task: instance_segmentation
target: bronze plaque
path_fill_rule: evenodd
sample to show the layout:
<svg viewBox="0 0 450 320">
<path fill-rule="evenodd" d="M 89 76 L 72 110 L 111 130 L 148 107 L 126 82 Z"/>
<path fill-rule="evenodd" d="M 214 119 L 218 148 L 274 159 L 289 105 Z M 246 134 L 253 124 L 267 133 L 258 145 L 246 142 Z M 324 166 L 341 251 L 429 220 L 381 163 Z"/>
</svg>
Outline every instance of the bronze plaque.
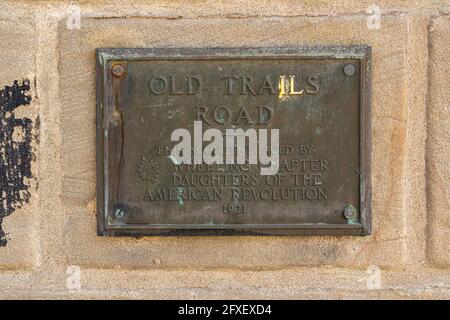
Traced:
<svg viewBox="0 0 450 320">
<path fill-rule="evenodd" d="M 97 139 L 98 235 L 366 235 L 370 233 L 370 132 L 370 47 L 362 46 L 332 47 L 232 48 L 97 49 Z"/>
</svg>

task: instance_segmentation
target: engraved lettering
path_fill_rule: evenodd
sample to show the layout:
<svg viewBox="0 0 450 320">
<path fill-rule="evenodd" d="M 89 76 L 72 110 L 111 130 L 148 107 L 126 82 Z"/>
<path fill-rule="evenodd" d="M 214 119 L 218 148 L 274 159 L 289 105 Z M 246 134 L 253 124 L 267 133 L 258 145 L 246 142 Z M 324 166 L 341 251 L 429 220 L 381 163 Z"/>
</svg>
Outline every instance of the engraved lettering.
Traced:
<svg viewBox="0 0 450 320">
<path fill-rule="evenodd" d="M 276 90 L 272 84 L 270 75 L 266 75 L 262 84 L 258 92 L 258 95 L 261 95 L 265 92 L 263 91 L 268 89 L 270 94 L 273 95 L 277 94 L 276 93 Z"/>
<path fill-rule="evenodd" d="M 318 94 L 319 92 L 319 86 L 318 79 L 316 76 L 310 75 L 312 76 L 308 76 L 307 80 L 307 84 L 311 86 L 311 87 L 315 89 L 312 89 L 308 87 L 306 88 L 306 92 L 309 94 Z"/>
<path fill-rule="evenodd" d="M 242 95 L 246 95 L 248 90 L 252 95 L 256 96 L 256 93 L 252 87 L 253 79 L 251 76 L 243 76 L 239 79 L 241 80 L 241 90 L 240 94 Z"/>
<path fill-rule="evenodd" d="M 273 118 L 273 110 L 271 107 L 265 106 L 258 106 L 258 124 L 263 125 L 269 124 Z"/>
<path fill-rule="evenodd" d="M 200 93 L 202 85 L 202 81 L 201 81 L 200 77 L 194 76 L 188 76 L 187 79 L 187 94 L 190 95 L 195 95 Z"/>
<path fill-rule="evenodd" d="M 230 95 L 234 95 L 235 93 L 233 91 L 233 80 L 238 80 L 239 78 L 235 76 L 225 76 L 222 78 L 226 79 L 226 87 L 227 89 L 226 94 Z"/>
<path fill-rule="evenodd" d="M 171 89 L 170 94 L 173 95 L 181 95 L 185 92 L 183 91 L 177 91 L 176 88 L 176 77 L 172 76 L 170 76 L 171 82 Z"/>
<path fill-rule="evenodd" d="M 231 114 L 231 110 L 226 106 L 220 106 L 216 107 L 213 113 L 213 118 L 217 124 L 225 124 L 230 118 Z"/>
<path fill-rule="evenodd" d="M 247 110 L 244 105 L 242 105 L 239 112 L 237 118 L 236 116 L 235 124 L 239 124 L 241 119 L 243 119 L 245 120 L 247 124 L 253 124 L 253 121 L 251 120 Z"/>
<path fill-rule="evenodd" d="M 302 95 L 304 90 L 303 89 L 299 91 L 295 91 L 295 75 L 289 75 L 289 94 L 292 95 Z"/>
<path fill-rule="evenodd" d="M 156 95 L 160 95 L 166 93 L 168 89 L 168 86 L 167 79 L 163 77 L 159 76 L 158 77 L 154 77 L 150 80 L 149 85 L 149 87 L 152 93 Z"/>
<path fill-rule="evenodd" d="M 194 108 L 196 112 L 196 114 L 195 119 L 198 121 L 202 120 L 203 121 L 209 125 L 212 126 L 210 122 L 207 120 L 206 113 L 208 110 L 208 108 L 203 106 L 195 106 Z"/>
</svg>

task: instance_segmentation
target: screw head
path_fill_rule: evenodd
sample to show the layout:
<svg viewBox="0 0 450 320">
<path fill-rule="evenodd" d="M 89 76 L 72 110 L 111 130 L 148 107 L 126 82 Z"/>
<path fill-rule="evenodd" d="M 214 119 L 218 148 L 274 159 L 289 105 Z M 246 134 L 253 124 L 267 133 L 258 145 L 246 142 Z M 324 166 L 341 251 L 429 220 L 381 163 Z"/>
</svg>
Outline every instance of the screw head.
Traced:
<svg viewBox="0 0 450 320">
<path fill-rule="evenodd" d="M 112 67 L 111 71 L 114 76 L 119 77 L 123 75 L 125 71 L 125 67 L 124 65 L 119 63 L 120 64 L 116 64 Z"/>
<path fill-rule="evenodd" d="M 125 213 L 123 209 L 122 208 L 118 208 L 115 210 L 115 214 L 116 218 L 119 218 L 120 219 L 124 217 Z"/>
<path fill-rule="evenodd" d="M 346 219 L 349 220 L 353 219 L 354 218 L 356 214 L 356 210 L 355 209 L 352 205 L 345 206 L 343 214 Z"/>
<path fill-rule="evenodd" d="M 356 70 L 354 65 L 352 64 L 348 64 L 344 66 L 344 74 L 348 76 L 350 76 L 354 75 Z"/>
</svg>

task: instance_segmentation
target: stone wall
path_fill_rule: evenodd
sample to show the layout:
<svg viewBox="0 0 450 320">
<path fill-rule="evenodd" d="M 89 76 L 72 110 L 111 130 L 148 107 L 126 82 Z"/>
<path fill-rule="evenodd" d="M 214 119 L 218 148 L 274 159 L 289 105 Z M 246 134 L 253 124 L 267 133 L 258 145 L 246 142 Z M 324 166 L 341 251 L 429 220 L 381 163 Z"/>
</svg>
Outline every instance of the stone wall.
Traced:
<svg viewBox="0 0 450 320">
<path fill-rule="evenodd" d="M 3 132 L 12 118 L 25 120 L 31 129 L 12 134 L 11 140 L 25 150 L 13 159 L 0 141 L 0 159 L 8 159 L 5 171 L 19 173 L 20 183 L 2 187 L 2 200 L 11 194 L 17 195 L 4 203 L 1 213 L 0 254 L 0 299 L 19 298 L 321 298 L 450 298 L 450 117 L 449 113 L 450 37 L 450 5 L 446 0 L 294 1 L 196 1 L 104 0 L 59 1 L 3 0 L 0 6 L 0 87 L 27 84 L 29 80 L 31 103 L 18 104 L 14 110 L 1 110 Z M 373 233 L 366 237 L 126 237 L 108 238 L 96 236 L 95 119 L 95 47 L 183 47 L 325 45 L 347 45 L 366 44 L 373 47 L 372 91 L 372 135 Z M 24 164 L 31 167 L 29 177 L 22 172 Z"/>
</svg>

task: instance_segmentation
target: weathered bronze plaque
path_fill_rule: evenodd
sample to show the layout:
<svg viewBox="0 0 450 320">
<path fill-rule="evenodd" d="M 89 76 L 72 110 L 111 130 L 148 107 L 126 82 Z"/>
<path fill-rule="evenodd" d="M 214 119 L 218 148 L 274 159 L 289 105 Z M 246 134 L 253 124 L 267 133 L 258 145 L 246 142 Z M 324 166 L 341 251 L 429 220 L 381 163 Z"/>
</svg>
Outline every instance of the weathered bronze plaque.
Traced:
<svg viewBox="0 0 450 320">
<path fill-rule="evenodd" d="M 365 46 L 343 47 L 245 48 L 176 49 L 97 49 L 97 108 L 98 234 L 106 235 L 365 235 L 370 233 L 370 48 Z"/>
</svg>

